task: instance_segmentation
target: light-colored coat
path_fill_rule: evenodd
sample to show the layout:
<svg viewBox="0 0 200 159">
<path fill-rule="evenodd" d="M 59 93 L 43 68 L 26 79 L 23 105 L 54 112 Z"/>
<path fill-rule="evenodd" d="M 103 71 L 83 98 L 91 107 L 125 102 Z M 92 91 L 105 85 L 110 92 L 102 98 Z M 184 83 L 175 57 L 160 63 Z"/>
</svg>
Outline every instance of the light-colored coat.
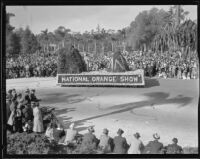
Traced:
<svg viewBox="0 0 200 159">
<path fill-rule="evenodd" d="M 8 125 L 13 126 L 14 124 L 14 118 L 16 114 L 15 115 L 15 111 L 12 111 L 8 120 L 7 124 L 10 124 Z"/>
<path fill-rule="evenodd" d="M 44 130 L 43 125 L 43 121 L 41 112 L 39 108 L 38 107 L 34 107 L 36 108 L 33 108 L 34 121 L 33 130 L 35 132 L 43 132 Z"/>
<path fill-rule="evenodd" d="M 128 154 L 141 154 L 141 150 L 142 150 L 144 146 L 141 140 L 134 137 L 133 137 L 130 142 L 130 144 L 129 142 L 130 147 L 128 151 Z"/>
</svg>

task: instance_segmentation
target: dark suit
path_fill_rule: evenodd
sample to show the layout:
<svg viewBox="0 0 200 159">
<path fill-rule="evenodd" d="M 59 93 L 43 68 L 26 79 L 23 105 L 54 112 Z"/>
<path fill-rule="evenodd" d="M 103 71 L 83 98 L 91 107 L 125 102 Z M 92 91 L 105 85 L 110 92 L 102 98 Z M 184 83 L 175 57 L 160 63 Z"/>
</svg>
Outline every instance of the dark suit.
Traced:
<svg viewBox="0 0 200 159">
<path fill-rule="evenodd" d="M 36 96 L 34 95 L 36 94 L 30 94 L 30 100 L 33 101 L 37 101 L 38 100 Z"/>
<path fill-rule="evenodd" d="M 23 105 L 30 104 L 31 104 L 31 100 L 29 95 L 27 93 L 24 97 L 23 102 L 24 100 Z"/>
<path fill-rule="evenodd" d="M 183 151 L 182 147 L 176 144 L 169 144 L 166 149 L 167 149 L 166 152 L 168 154 L 179 154 L 183 153 Z"/>
<path fill-rule="evenodd" d="M 94 134 L 90 133 L 86 133 L 83 137 L 82 146 L 85 147 L 93 145 L 94 147 L 95 149 L 98 143 L 98 140 Z"/>
<path fill-rule="evenodd" d="M 121 136 L 116 136 L 116 138 L 115 136 L 113 140 L 114 144 L 114 151 L 112 152 L 119 154 L 126 154 L 128 146 L 127 142 L 125 138 Z"/>
<path fill-rule="evenodd" d="M 30 106 L 25 106 L 22 110 L 22 114 L 24 115 L 22 115 L 24 119 L 24 122 L 28 122 L 28 120 L 32 120 L 33 118 L 33 112 L 32 108 L 28 107 Z"/>
<path fill-rule="evenodd" d="M 144 153 L 151 154 L 160 154 L 163 152 L 161 151 L 163 148 L 163 144 L 158 141 L 159 140 L 153 140 L 155 141 L 150 141 L 146 146 L 144 152 Z"/>
</svg>

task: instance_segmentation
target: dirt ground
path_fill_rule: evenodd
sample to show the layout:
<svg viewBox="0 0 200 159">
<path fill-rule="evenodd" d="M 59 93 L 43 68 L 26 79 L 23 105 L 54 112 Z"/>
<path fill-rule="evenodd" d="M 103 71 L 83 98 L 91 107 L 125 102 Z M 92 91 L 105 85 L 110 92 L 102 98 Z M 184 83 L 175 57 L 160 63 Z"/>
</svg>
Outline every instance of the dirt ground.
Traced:
<svg viewBox="0 0 200 159">
<path fill-rule="evenodd" d="M 180 146 L 191 146 L 198 147 L 198 112 L 199 90 L 199 80 L 158 79 L 146 79 L 146 88 L 125 88 L 103 87 L 62 87 L 56 86 L 56 78 L 30 78 L 28 79 L 11 79 L 6 81 L 6 85 L 7 89 L 16 88 L 18 92 L 22 92 L 27 88 L 35 88 L 37 96 L 42 99 L 40 106 L 51 106 L 56 108 L 56 114 L 65 127 L 67 128 L 71 122 L 75 122 L 75 128 L 82 133 L 86 133 L 88 126 L 95 126 L 95 133 L 98 138 L 101 135 L 103 128 L 108 128 L 110 136 L 114 137 L 118 129 L 121 128 L 124 130 L 124 136 L 129 140 L 135 132 L 139 132 L 141 135 L 141 139 L 144 144 L 153 139 L 152 134 L 156 132 L 161 136 L 160 141 L 166 145 L 170 143 L 173 137 L 178 137 Z"/>
</svg>

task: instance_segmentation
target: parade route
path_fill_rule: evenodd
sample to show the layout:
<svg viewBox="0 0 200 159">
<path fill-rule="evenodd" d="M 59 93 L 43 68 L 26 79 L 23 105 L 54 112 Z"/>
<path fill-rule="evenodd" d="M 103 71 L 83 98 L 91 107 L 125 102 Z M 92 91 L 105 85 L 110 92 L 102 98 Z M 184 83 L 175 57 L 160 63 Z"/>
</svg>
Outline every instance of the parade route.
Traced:
<svg viewBox="0 0 200 159">
<path fill-rule="evenodd" d="M 145 144 L 152 139 L 152 134 L 156 132 L 161 136 L 160 141 L 164 143 L 164 145 L 171 143 L 171 139 L 176 136 L 179 140 L 179 144 L 183 146 L 191 146 L 198 147 L 198 111 L 199 89 L 199 80 L 158 79 L 155 78 L 151 79 L 146 79 L 146 88 L 128 88 L 124 87 L 120 88 L 110 87 L 60 87 L 56 85 L 56 78 L 51 77 L 47 78 L 34 78 L 12 79 L 6 80 L 6 85 L 7 89 L 15 88 L 17 92 L 21 92 L 27 88 L 32 88 L 36 89 L 36 94 L 38 98 L 42 99 L 40 106 L 51 106 L 56 108 L 56 115 L 63 123 L 66 128 L 68 127 L 71 122 L 75 122 L 75 128 L 82 133 L 86 133 L 88 126 L 95 125 L 95 133 L 98 138 L 101 135 L 103 128 L 108 128 L 110 136 L 115 136 L 118 129 L 121 128 L 125 131 L 124 136 L 130 138 L 135 132 L 139 132 L 141 135 L 141 139 Z"/>
</svg>

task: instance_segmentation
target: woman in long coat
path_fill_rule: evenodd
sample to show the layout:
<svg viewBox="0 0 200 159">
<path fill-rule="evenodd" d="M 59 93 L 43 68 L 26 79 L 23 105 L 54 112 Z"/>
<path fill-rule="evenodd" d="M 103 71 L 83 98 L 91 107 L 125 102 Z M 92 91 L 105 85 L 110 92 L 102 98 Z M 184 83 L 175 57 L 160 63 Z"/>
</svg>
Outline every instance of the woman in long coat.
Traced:
<svg viewBox="0 0 200 159">
<path fill-rule="evenodd" d="M 33 129 L 34 132 L 40 133 L 44 131 L 43 125 L 43 121 L 41 111 L 39 108 L 39 103 L 35 103 L 34 107 L 33 108 L 33 114 L 34 118 Z"/>
</svg>

